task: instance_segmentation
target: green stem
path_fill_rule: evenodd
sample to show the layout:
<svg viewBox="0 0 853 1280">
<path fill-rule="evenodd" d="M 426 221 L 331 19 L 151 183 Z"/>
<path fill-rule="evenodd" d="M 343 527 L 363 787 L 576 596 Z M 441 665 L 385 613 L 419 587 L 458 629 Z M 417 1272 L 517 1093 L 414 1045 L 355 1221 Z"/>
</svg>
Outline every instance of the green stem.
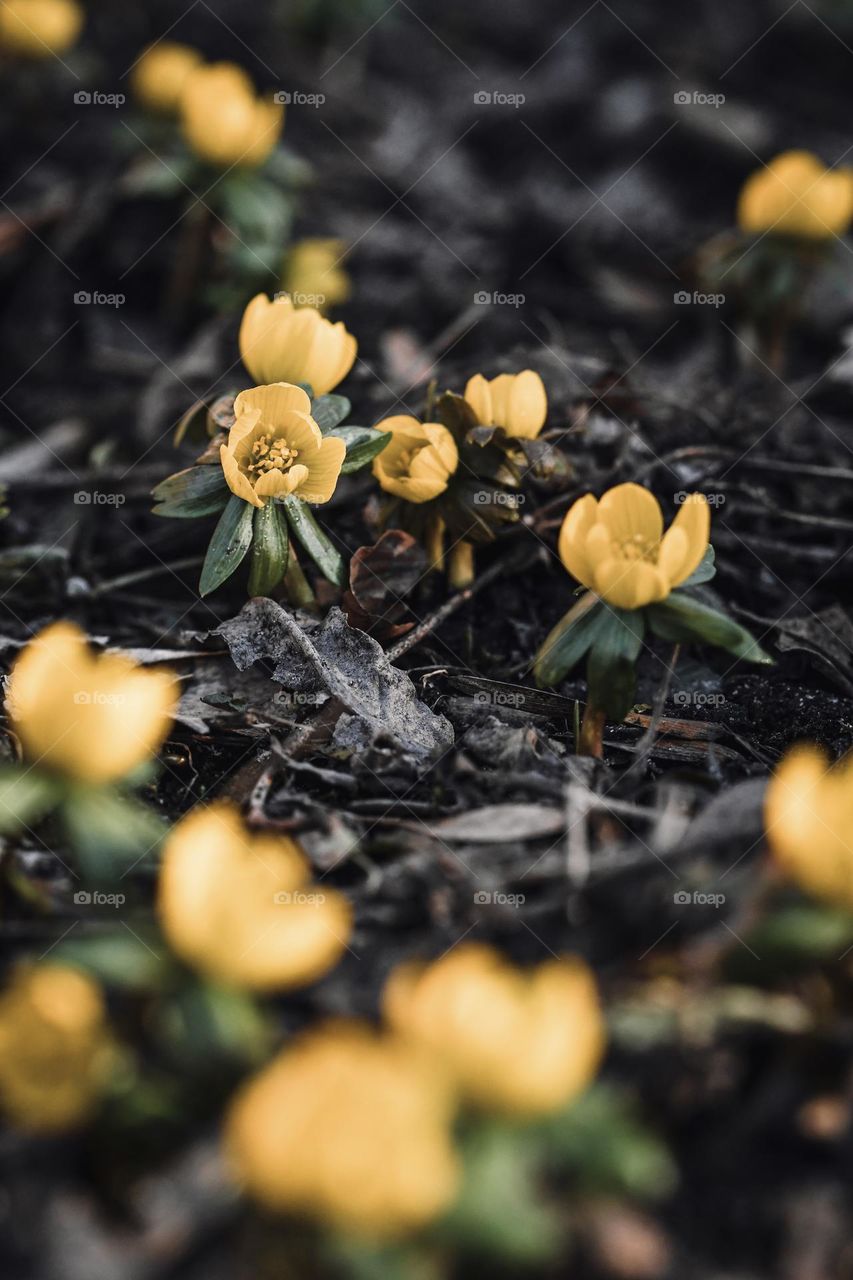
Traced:
<svg viewBox="0 0 853 1280">
<path fill-rule="evenodd" d="M 606 720 L 605 712 L 594 706 L 591 702 L 586 702 L 579 737 L 579 754 L 583 756 L 590 756 L 599 759 L 603 757 L 603 732 Z"/>
<path fill-rule="evenodd" d="M 283 581 L 283 591 L 289 602 L 296 607 L 311 608 L 316 605 L 316 598 L 296 554 L 293 537 L 290 541 L 287 569 Z"/>
</svg>

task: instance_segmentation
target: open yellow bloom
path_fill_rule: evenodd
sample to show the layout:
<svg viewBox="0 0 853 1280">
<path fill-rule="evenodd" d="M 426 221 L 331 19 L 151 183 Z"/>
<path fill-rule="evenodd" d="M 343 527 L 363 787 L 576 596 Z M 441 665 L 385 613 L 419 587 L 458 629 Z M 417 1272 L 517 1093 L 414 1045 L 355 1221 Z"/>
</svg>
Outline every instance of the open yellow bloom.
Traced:
<svg viewBox="0 0 853 1280">
<path fill-rule="evenodd" d="M 551 960 L 528 972 L 516 969 L 490 947 L 471 944 L 459 946 L 432 964 L 404 963 L 392 974 L 384 994 L 384 1011 L 391 1027 L 423 1047 L 435 1052 L 471 1103 L 509 1115 L 540 1115 L 560 1108 L 585 1089 L 594 1077 L 603 1051 L 605 1034 L 595 981 L 587 967 L 577 959 Z"/>
<path fill-rule="evenodd" d="M 352 368 L 357 352 L 357 342 L 341 322 L 333 323 L 325 318 L 313 307 L 296 308 L 289 297 L 280 294 L 273 299 L 259 293 L 246 307 L 239 333 L 239 344 L 242 360 L 252 376 L 260 383 L 282 381 L 309 384 L 316 396 L 326 394 L 339 384 Z"/>
<path fill-rule="evenodd" d="M 283 284 L 296 306 L 310 305 L 320 309 L 326 309 L 347 301 L 351 294 L 351 283 L 348 272 L 340 265 L 345 253 L 344 241 L 333 238 L 308 238 L 297 242 L 287 255 Z"/>
<path fill-rule="evenodd" d="M 61 54 L 73 45 L 78 38 L 84 19 L 83 9 L 73 0 L 5 0 L 0 6 L 0 46 L 16 54 L 27 57 L 40 58 Z"/>
<path fill-rule="evenodd" d="M 312 889 L 309 880 L 310 868 L 298 844 L 282 836 L 250 833 L 235 807 L 222 803 L 194 810 L 173 829 L 165 843 L 158 892 L 158 912 L 163 931 L 174 951 L 189 965 L 222 984 L 258 990 L 281 990 L 314 982 L 337 963 L 350 935 L 351 911 L 345 899 L 332 889 Z"/>
<path fill-rule="evenodd" d="M 233 166 L 257 167 L 264 163 L 280 137 L 284 116 L 284 106 L 259 97 L 246 73 L 236 64 L 223 62 L 200 66 L 189 75 L 184 84 L 180 102 L 183 129 L 187 142 L 201 159 L 220 168 L 227 169 Z"/>
<path fill-rule="evenodd" d="M 432 500 L 444 492 L 451 476 L 455 473 L 459 462 L 457 446 L 450 431 L 440 423 L 421 423 L 411 415 L 397 415 L 386 419 L 375 425 L 378 430 L 391 433 L 392 438 L 373 461 L 373 474 L 384 490 L 410 502 L 419 504 Z"/>
<path fill-rule="evenodd" d="M 162 40 L 152 45 L 141 55 L 133 70 L 131 80 L 134 94 L 147 109 L 167 114 L 177 114 L 188 76 L 203 63 L 202 55 L 195 49 L 184 44 Z"/>
<path fill-rule="evenodd" d="M 704 495 L 689 494 L 668 531 L 664 534 L 661 508 L 655 497 L 645 488 L 632 482 L 612 487 L 598 501 L 589 493 L 575 502 L 566 515 L 559 536 L 558 549 L 563 564 L 576 580 L 616 608 L 635 609 L 666 599 L 672 589 L 684 582 L 701 563 L 709 542 L 710 510 Z"/>
<path fill-rule="evenodd" d="M 547 417 L 547 396 L 540 374 L 528 369 L 516 374 L 501 374 L 489 381 L 479 373 L 468 380 L 463 397 L 474 411 L 480 423 L 503 428 L 507 435 L 518 438 L 533 439 L 537 437 Z"/>
<path fill-rule="evenodd" d="M 778 865 L 806 892 L 848 910 L 853 910 L 853 757 L 832 768 L 825 754 L 816 746 L 802 745 L 793 749 L 781 762 L 769 784 L 765 800 L 765 817 L 767 837 Z"/>
<path fill-rule="evenodd" d="M 8 990 L 0 996 L 0 1105 L 12 1121 L 23 1128 L 38 1132 L 62 1131 L 85 1120 L 96 1104 L 116 1060 L 115 1047 L 108 1030 L 105 1006 L 99 987 L 83 973 L 59 965 L 45 964 L 17 971 Z"/>
<path fill-rule="evenodd" d="M 285 382 L 240 392 L 234 403 L 236 418 L 226 445 L 220 446 L 220 459 L 227 484 L 233 493 L 256 507 L 263 507 L 267 499 L 295 494 L 305 502 L 326 503 L 334 492 L 346 452 L 344 441 L 338 437 L 323 435 L 310 413 L 310 399 L 303 389 Z"/>
<path fill-rule="evenodd" d="M 92 654 L 83 632 L 72 623 L 58 622 L 45 629 L 30 642 L 13 667 L 8 686 L 6 708 L 28 761 L 85 783 L 102 784 L 123 778 L 148 759 L 166 737 L 178 699 L 178 685 L 171 673 L 142 668 L 120 654 Z"/>
<path fill-rule="evenodd" d="M 790 151 L 777 156 L 768 166 L 753 173 L 742 188 L 738 205 L 738 223 L 745 232 L 758 234 L 766 232 L 810 239 L 822 239 L 845 234 L 853 214 L 853 173 L 848 169 L 828 170 L 815 155 L 805 151 Z"/>
<path fill-rule="evenodd" d="M 460 1179 L 457 1160 L 451 1144 L 452 1098 L 430 1064 L 409 1046 L 360 1024 L 335 1023 L 306 1034 L 245 1086 L 232 1105 L 227 1125 L 227 1150 L 236 1173 L 252 1195 L 269 1209 L 311 1218 L 341 1231 L 372 1238 L 392 1239 L 421 1228 L 437 1216 L 452 1201 Z"/>
</svg>

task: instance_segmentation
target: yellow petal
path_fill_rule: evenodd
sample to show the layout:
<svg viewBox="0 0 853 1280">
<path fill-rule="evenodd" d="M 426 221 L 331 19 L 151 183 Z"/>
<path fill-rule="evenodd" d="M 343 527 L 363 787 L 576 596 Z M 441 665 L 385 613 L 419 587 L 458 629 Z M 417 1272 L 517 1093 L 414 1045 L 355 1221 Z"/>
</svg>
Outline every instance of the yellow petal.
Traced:
<svg viewBox="0 0 853 1280">
<path fill-rule="evenodd" d="M 465 386 L 464 398 L 473 410 L 480 424 L 487 425 L 492 423 L 491 395 L 489 383 L 481 373 L 470 378 Z"/>
<path fill-rule="evenodd" d="M 608 525 L 615 540 L 625 542 L 637 536 L 650 545 L 659 543 L 663 530 L 663 519 L 659 503 L 649 490 L 634 483 L 624 483 L 610 489 L 600 498 L 598 518 Z"/>
<path fill-rule="evenodd" d="M 514 377 L 510 390 L 510 400 L 509 419 L 506 429 L 509 435 L 519 438 L 532 439 L 537 437 L 547 417 L 547 397 L 542 379 L 536 371 L 524 370 Z"/>
<path fill-rule="evenodd" d="M 700 564 L 709 545 L 710 525 L 710 507 L 704 495 L 691 493 L 682 504 L 670 528 L 662 539 L 660 554 L 661 560 L 665 557 L 669 568 L 663 569 L 672 586 L 677 586 L 688 578 Z M 676 551 L 666 544 L 676 533 L 683 533 L 687 541 L 680 560 L 676 563 Z M 680 538 L 674 545 L 679 546 Z"/>
<path fill-rule="evenodd" d="M 258 415 L 274 419 L 285 412 L 292 410 L 310 416 L 311 401 L 304 389 L 294 384 L 279 381 L 266 385 L 260 385 L 239 393 L 235 400 L 234 406 L 235 414 L 240 415 L 257 411 Z"/>
<path fill-rule="evenodd" d="M 657 567 L 641 560 L 628 560 L 614 557 L 594 566 L 594 589 L 599 596 L 614 607 L 628 610 L 637 609 L 665 598 L 669 592 L 669 586 Z"/>
<path fill-rule="evenodd" d="M 592 566 L 587 556 L 585 546 L 587 534 L 597 520 L 598 502 L 592 494 L 586 494 L 575 502 L 566 514 L 561 527 L 558 542 L 558 551 L 562 562 L 567 570 L 580 584 L 588 587 L 592 587 Z"/>
<path fill-rule="evenodd" d="M 343 440 L 337 437 L 324 437 L 318 452 L 309 459 L 307 467 L 307 474 L 297 487 L 296 491 L 303 500 L 313 503 L 324 503 L 330 500 L 334 493 L 346 454 L 346 447 Z"/>
<path fill-rule="evenodd" d="M 256 507 L 261 507 L 264 505 L 257 496 L 251 483 L 247 476 L 240 470 L 237 462 L 227 446 L 223 445 L 220 448 L 220 460 L 227 485 L 233 494 Z"/>
</svg>

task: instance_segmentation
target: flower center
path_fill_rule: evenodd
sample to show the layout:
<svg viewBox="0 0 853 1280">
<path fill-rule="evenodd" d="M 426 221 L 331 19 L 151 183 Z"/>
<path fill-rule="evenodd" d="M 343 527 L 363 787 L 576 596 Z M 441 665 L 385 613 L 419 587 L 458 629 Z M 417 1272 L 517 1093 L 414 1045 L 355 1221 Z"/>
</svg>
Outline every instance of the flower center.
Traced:
<svg viewBox="0 0 853 1280">
<path fill-rule="evenodd" d="M 298 450 L 291 448 L 284 440 L 272 438 L 266 434 L 259 437 L 253 442 L 250 455 L 245 464 L 245 469 L 249 475 L 259 476 L 270 471 L 287 471 L 298 457 Z"/>
<path fill-rule="evenodd" d="M 639 532 L 623 540 L 614 539 L 612 546 L 614 555 L 620 559 L 631 561 L 644 561 L 653 564 L 657 563 L 659 546 L 658 542 L 649 542 Z"/>
</svg>

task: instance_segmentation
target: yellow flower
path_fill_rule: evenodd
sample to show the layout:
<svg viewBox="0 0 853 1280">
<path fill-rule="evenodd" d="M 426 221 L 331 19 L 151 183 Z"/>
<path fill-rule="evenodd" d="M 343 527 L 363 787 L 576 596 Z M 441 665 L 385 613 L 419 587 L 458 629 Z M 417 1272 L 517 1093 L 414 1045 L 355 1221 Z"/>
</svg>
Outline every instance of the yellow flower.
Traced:
<svg viewBox="0 0 853 1280">
<path fill-rule="evenodd" d="M 845 234 L 853 214 L 853 173 L 848 169 L 831 170 L 824 167 L 817 157 L 806 151 L 789 151 L 778 156 L 765 167 L 753 173 L 742 188 L 738 205 L 738 223 L 745 232 L 758 234 L 766 232 L 810 239 L 822 239 Z"/>
<path fill-rule="evenodd" d="M 178 699 L 178 684 L 170 673 L 145 669 L 119 654 L 95 655 L 89 650 L 84 633 L 71 623 L 59 622 L 48 627 L 32 640 L 14 665 L 8 685 L 7 709 L 28 761 L 86 783 L 104 784 L 127 776 L 155 752 L 167 734 Z"/>
<path fill-rule="evenodd" d="M 508 436 L 527 439 L 536 439 L 545 421 L 547 414 L 547 397 L 540 374 L 528 369 L 514 375 L 502 374 L 488 381 L 480 373 L 469 379 L 463 396 L 475 413 L 481 424 L 502 427 Z"/>
<path fill-rule="evenodd" d="M 391 433 L 392 438 L 373 461 L 373 474 L 384 490 L 410 502 L 419 504 L 430 501 L 443 493 L 458 466 L 458 450 L 452 435 L 447 428 L 438 423 L 421 423 L 413 416 L 399 415 L 388 418 L 377 424 L 377 430 Z"/>
<path fill-rule="evenodd" d="M 473 1104 L 510 1115 L 539 1115 L 561 1108 L 581 1092 L 593 1079 L 603 1052 L 605 1033 L 594 977 L 581 961 L 567 958 L 547 962 L 528 972 L 516 969 L 490 947 L 472 944 L 459 946 L 431 965 L 404 963 L 391 976 L 384 995 L 384 1011 L 391 1027 L 435 1054 Z"/>
<path fill-rule="evenodd" d="M 150 110 L 167 114 L 177 114 L 183 91 L 190 74 L 203 64 L 202 54 L 190 46 L 164 40 L 152 45 L 141 55 L 132 72 L 132 85 L 135 95 L 144 106 Z"/>
<path fill-rule="evenodd" d="M 299 387 L 282 382 L 241 392 L 234 401 L 235 422 L 229 433 L 228 444 L 220 446 L 220 459 L 227 484 L 233 493 L 258 508 L 263 507 L 266 499 L 294 494 L 306 502 L 325 503 L 333 496 L 347 448 L 341 438 L 323 435 L 310 413 L 310 397 Z"/>
<path fill-rule="evenodd" d="M 816 746 L 801 745 L 789 752 L 778 767 L 768 786 L 765 802 L 765 821 L 768 840 L 778 864 L 805 892 L 849 910 L 853 910 L 853 757 L 830 769 L 826 755 Z"/>
<path fill-rule="evenodd" d="M 282 105 L 258 97 L 248 76 L 235 64 L 224 62 L 200 66 L 188 76 L 184 84 L 180 102 L 184 134 L 190 146 L 202 160 L 223 169 L 235 166 L 257 167 L 264 163 L 280 138 L 285 110 Z"/>
<path fill-rule="evenodd" d="M 324 318 L 315 307 L 295 308 L 290 297 L 279 295 L 271 300 L 261 293 L 247 305 L 240 328 L 239 341 L 241 357 L 250 374 L 260 383 L 282 381 L 310 384 L 316 397 L 328 393 L 345 378 L 355 361 L 358 343 L 341 322 L 333 323 Z"/>
<path fill-rule="evenodd" d="M 311 1218 L 346 1233 L 391 1240 L 423 1227 L 445 1209 L 458 1189 L 459 1171 L 450 1136 L 453 1105 L 451 1096 L 431 1065 L 411 1047 L 359 1024 L 335 1023 L 306 1034 L 239 1092 L 228 1117 L 226 1143 L 233 1168 L 250 1193 L 268 1209 Z"/>
<path fill-rule="evenodd" d="M 74 0 L 5 0 L 0 6 L 0 45 L 16 54 L 36 58 L 62 54 L 77 41 L 84 19 L 83 11 Z"/>
<path fill-rule="evenodd" d="M 59 965 L 45 964 L 16 971 L 9 988 L 0 997 L 0 1104 L 13 1122 L 25 1129 L 44 1132 L 61 1131 L 84 1121 L 93 1109 L 116 1060 L 115 1047 L 108 1032 L 104 1002 L 99 988 L 84 974 Z"/>
<path fill-rule="evenodd" d="M 222 803 L 194 810 L 173 829 L 164 847 L 158 894 L 158 912 L 163 931 L 174 951 L 189 965 L 222 984 L 260 990 L 280 990 L 314 982 L 336 964 L 344 949 L 350 932 L 351 912 L 348 904 L 335 890 L 310 888 L 309 866 L 299 846 L 287 837 L 250 833 L 235 807 Z"/>
<path fill-rule="evenodd" d="M 616 608 L 635 609 L 665 599 L 672 589 L 684 582 L 700 564 L 709 543 L 710 515 L 706 497 L 692 493 L 685 500 L 668 531 L 664 535 L 662 511 L 656 499 L 646 488 L 629 482 L 610 489 L 598 501 L 589 493 L 574 503 L 566 515 L 559 536 L 558 550 L 563 564 L 576 580 Z"/>
<path fill-rule="evenodd" d="M 290 251 L 286 260 L 283 286 L 297 306 L 309 305 L 321 309 L 326 309 L 347 301 L 351 294 L 351 283 L 349 275 L 340 264 L 345 252 L 344 241 L 332 238 L 309 238 L 297 242 Z"/>
</svg>

